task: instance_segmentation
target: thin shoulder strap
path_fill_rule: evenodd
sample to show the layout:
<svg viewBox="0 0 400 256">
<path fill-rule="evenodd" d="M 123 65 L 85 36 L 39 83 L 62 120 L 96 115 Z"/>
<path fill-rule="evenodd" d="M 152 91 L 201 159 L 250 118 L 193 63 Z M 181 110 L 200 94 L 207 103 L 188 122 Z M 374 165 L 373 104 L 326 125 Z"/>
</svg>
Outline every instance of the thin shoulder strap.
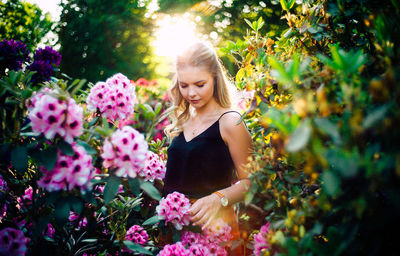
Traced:
<svg viewBox="0 0 400 256">
<path fill-rule="evenodd" d="M 228 113 L 233 112 L 234 112 L 240 115 L 241 117 L 241 114 L 237 111 L 232 110 L 230 111 L 225 112 L 222 114 L 221 115 L 218 119 L 219 120 L 220 120 L 222 116 Z"/>
</svg>

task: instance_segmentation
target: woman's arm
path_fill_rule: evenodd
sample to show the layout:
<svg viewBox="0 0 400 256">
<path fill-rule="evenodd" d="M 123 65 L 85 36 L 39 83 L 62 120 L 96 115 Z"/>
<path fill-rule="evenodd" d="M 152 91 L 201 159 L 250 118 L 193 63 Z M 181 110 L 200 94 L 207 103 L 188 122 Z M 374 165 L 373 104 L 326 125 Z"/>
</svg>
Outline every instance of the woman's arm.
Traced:
<svg viewBox="0 0 400 256">
<path fill-rule="evenodd" d="M 244 200 L 244 192 L 246 192 L 249 187 L 250 183 L 245 167 L 253 150 L 253 145 L 251 137 L 243 122 L 237 125 L 237 123 L 240 119 L 240 116 L 236 113 L 226 113 L 220 120 L 220 129 L 221 135 L 228 147 L 236 170 L 239 181 L 229 187 L 218 191 L 221 193 L 228 199 L 229 205 L 231 205 Z M 196 201 L 192 206 L 190 210 L 192 217 L 192 222 L 196 225 L 202 225 L 204 229 L 209 225 L 215 216 L 222 207 L 220 197 L 216 194 L 211 194 Z"/>
</svg>

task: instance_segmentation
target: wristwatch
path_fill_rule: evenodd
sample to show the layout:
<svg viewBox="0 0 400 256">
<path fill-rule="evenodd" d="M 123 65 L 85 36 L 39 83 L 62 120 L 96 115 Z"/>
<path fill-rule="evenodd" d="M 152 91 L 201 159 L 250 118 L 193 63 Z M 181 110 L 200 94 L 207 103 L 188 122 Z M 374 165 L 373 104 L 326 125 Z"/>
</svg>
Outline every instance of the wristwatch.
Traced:
<svg viewBox="0 0 400 256">
<path fill-rule="evenodd" d="M 212 193 L 219 195 L 217 196 L 219 196 L 221 201 L 221 205 L 224 207 L 228 206 L 228 198 L 220 192 L 218 191 L 216 191 Z"/>
</svg>

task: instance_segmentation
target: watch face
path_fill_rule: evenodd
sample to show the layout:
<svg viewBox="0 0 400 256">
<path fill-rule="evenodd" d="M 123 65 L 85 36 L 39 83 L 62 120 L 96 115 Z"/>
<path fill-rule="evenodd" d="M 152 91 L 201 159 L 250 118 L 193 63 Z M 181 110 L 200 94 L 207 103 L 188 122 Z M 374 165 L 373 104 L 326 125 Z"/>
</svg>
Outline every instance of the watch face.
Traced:
<svg viewBox="0 0 400 256">
<path fill-rule="evenodd" d="M 222 206 L 226 207 L 228 204 L 228 199 L 226 197 L 222 197 L 224 198 L 221 198 L 221 202 Z"/>
</svg>

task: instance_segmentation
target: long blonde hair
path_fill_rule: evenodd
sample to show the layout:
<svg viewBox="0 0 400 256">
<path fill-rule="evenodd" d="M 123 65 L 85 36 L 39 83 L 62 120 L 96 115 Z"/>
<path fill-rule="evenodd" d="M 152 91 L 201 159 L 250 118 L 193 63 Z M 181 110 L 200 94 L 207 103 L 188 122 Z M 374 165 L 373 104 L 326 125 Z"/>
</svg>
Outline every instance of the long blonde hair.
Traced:
<svg viewBox="0 0 400 256">
<path fill-rule="evenodd" d="M 204 68 L 213 75 L 214 81 L 214 98 L 219 105 L 224 108 L 231 108 L 231 101 L 229 89 L 230 84 L 223 66 L 216 53 L 213 47 L 204 42 L 199 41 L 191 45 L 176 58 L 176 71 L 185 67 L 200 67 Z M 176 73 L 175 73 L 172 86 L 169 92 L 170 97 L 172 100 L 172 104 L 168 111 L 172 111 L 169 115 L 171 123 L 163 130 L 170 140 L 181 132 L 183 123 L 189 119 L 190 115 L 190 104 L 184 99 L 179 90 L 179 85 Z"/>
</svg>

